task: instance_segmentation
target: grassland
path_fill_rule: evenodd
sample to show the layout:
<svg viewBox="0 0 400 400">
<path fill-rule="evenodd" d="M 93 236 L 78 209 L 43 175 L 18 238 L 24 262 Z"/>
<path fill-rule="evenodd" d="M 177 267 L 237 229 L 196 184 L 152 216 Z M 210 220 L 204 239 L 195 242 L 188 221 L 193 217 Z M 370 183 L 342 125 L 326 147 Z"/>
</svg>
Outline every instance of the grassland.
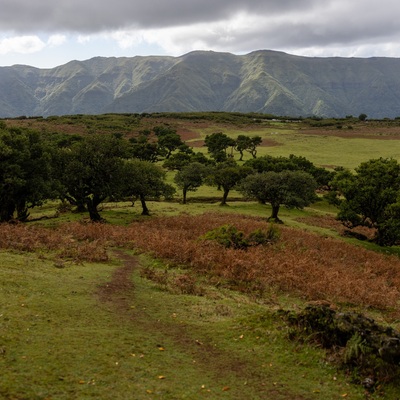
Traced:
<svg viewBox="0 0 400 400">
<path fill-rule="evenodd" d="M 150 281 L 141 277 L 134 257 L 134 268 L 127 268 L 123 286 L 114 275 L 120 266 L 118 262 L 73 264 L 58 269 L 50 259 L 45 260 L 31 255 L 2 253 L 1 283 L 2 310 L 1 319 L 2 331 L 0 364 L 1 372 L 0 397 L 4 399 L 185 399 L 241 399 L 245 398 L 260 399 L 329 398 L 338 398 L 345 394 L 354 400 L 363 398 L 362 390 L 351 386 L 345 376 L 333 367 L 323 362 L 323 353 L 315 349 L 287 342 L 283 323 L 275 320 L 271 312 L 235 292 L 210 288 L 206 296 L 195 296 L 163 290 Z M 140 263 L 145 266 L 150 262 L 141 258 Z M 129 264 L 130 257 L 124 256 L 124 262 Z M 115 292 L 109 289 L 115 284 Z"/>
<path fill-rule="evenodd" d="M 2 337 L 0 342 L 2 379 L 0 394 L 4 399 L 92 399 L 124 399 L 127 395 L 137 399 L 225 398 L 230 399 L 254 398 L 307 399 L 366 398 L 364 388 L 351 384 L 351 378 L 328 361 L 325 351 L 287 339 L 288 326 L 274 314 L 280 309 L 300 310 L 310 299 L 325 299 L 344 309 L 362 310 L 385 324 L 397 325 L 398 317 L 399 259 L 383 255 L 301 230 L 282 226 L 280 244 L 245 252 L 219 248 L 211 244 L 199 242 L 199 236 L 213 227 L 231 223 L 248 232 L 267 223 L 254 216 L 241 216 L 231 209 L 226 213 L 141 218 L 137 215 L 132 224 L 88 224 L 81 221 L 64 222 L 59 225 L 44 223 L 32 225 L 1 226 L 0 283 Z M 396 385 L 380 388 L 368 398 L 396 399 Z M 110 209 L 104 212 L 118 223 L 117 213 L 127 211 Z"/>
<path fill-rule="evenodd" d="M 189 194 L 189 204 L 184 206 L 177 201 L 149 203 L 152 217 L 141 217 L 139 206 L 128 203 L 105 203 L 101 212 L 108 224 L 89 224 L 85 214 L 66 212 L 53 219 L 58 204 L 50 203 L 33 211 L 32 217 L 42 219 L 27 224 L 0 225 L 0 398 L 8 400 L 37 399 L 268 399 L 399 399 L 399 380 L 377 386 L 372 394 L 353 381 L 354 375 L 334 362 L 331 353 L 306 343 L 288 340 L 289 328 L 276 312 L 281 309 L 299 311 L 310 301 L 325 301 L 340 310 L 361 312 L 384 324 L 400 329 L 400 264 L 397 247 L 383 252 L 370 243 L 343 237 L 344 228 L 334 220 L 335 209 L 321 201 L 304 210 L 280 210 L 286 225 L 279 227 L 280 239 L 276 244 L 247 250 L 226 249 L 199 239 L 206 231 L 230 223 L 245 232 L 268 228 L 269 206 L 244 201 L 233 191 L 228 207 L 219 207 L 220 191 L 204 186 L 198 192 Z M 167 122 L 200 151 L 205 134 L 220 131 L 235 137 L 239 134 L 261 135 L 265 143 L 258 154 L 302 155 L 319 165 L 356 167 L 359 163 L 374 157 L 393 157 L 400 160 L 400 129 L 394 122 L 372 122 L 368 125 L 352 120 L 352 129 L 313 125 L 308 122 L 262 120 L 255 123 L 247 119 L 235 120 L 183 119 L 161 115 L 152 117 L 122 116 L 115 120 L 105 118 L 55 118 L 51 120 L 13 120 L 6 123 L 42 130 L 84 134 L 97 130 L 122 132 L 129 137 L 146 128 Z"/>
<path fill-rule="evenodd" d="M 193 146 L 195 150 L 205 152 L 204 139 L 207 134 L 222 132 L 235 139 L 239 134 L 257 135 L 263 137 L 263 144 L 258 151 L 259 155 L 287 156 L 293 154 L 306 157 L 317 165 L 330 167 L 339 166 L 354 168 L 364 161 L 377 157 L 392 157 L 400 161 L 400 120 L 360 121 L 355 118 L 316 121 L 306 119 L 297 121 L 250 114 L 221 113 L 161 114 L 109 114 L 98 116 L 84 116 L 86 115 L 24 119 L 5 120 L 7 126 L 17 126 L 28 127 L 44 133 L 60 132 L 69 134 L 116 133 L 129 137 L 135 136 L 141 131 L 160 125 L 167 125 L 175 129 L 189 146 Z"/>
<path fill-rule="evenodd" d="M 235 139 L 238 135 L 245 134 L 253 136 L 257 135 L 263 138 L 263 144 L 258 150 L 258 155 L 287 156 L 291 154 L 305 157 L 317 165 L 330 168 L 340 166 L 353 169 L 361 163 L 377 156 L 387 158 L 392 158 L 400 160 L 400 129 L 396 130 L 386 127 L 372 127 L 358 124 L 355 129 L 319 128 L 310 127 L 297 123 L 290 122 L 284 123 L 270 122 L 262 126 L 238 127 L 212 125 L 194 129 L 198 136 L 194 139 L 189 139 L 188 143 L 203 151 L 201 146 L 206 135 L 220 131 Z"/>
</svg>

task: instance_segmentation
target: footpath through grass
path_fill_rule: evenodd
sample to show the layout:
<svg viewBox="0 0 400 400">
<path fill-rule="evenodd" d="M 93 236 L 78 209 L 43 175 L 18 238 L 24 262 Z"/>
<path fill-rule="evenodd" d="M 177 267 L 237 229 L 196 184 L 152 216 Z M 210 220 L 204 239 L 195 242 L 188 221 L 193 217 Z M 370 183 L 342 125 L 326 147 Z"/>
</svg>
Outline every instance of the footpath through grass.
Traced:
<svg viewBox="0 0 400 400">
<path fill-rule="evenodd" d="M 55 263 L 50 254 L 44 255 L 6 252 L 0 252 L 0 399 L 7 399 L 158 399 L 317 399 L 364 399 L 364 389 L 351 385 L 346 378 L 325 362 L 323 352 L 286 340 L 286 325 L 273 314 L 282 301 L 292 303 L 291 298 L 273 299 L 268 303 L 261 304 L 237 293 L 208 286 L 205 281 L 199 282 L 202 296 L 184 294 L 184 270 L 178 285 L 169 285 L 159 279 L 155 282 L 143 277 L 142 267 L 155 267 L 152 259 L 118 254 L 121 259 L 105 263 Z"/>
</svg>

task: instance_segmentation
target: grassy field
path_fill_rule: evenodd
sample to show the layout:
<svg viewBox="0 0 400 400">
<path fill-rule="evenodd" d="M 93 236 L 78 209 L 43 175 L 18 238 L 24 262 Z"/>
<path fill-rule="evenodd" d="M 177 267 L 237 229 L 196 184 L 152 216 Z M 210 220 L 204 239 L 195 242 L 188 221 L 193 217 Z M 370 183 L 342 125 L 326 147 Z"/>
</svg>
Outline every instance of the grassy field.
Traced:
<svg viewBox="0 0 400 400">
<path fill-rule="evenodd" d="M 221 127 L 217 125 L 194 129 L 199 138 L 188 140 L 188 144 L 201 144 L 207 134 L 220 131 L 235 139 L 239 134 L 247 134 L 251 136 L 257 135 L 263 137 L 263 145 L 258 148 L 258 156 L 268 155 L 277 156 L 288 156 L 292 154 L 305 157 L 317 165 L 330 168 L 340 166 L 352 169 L 367 160 L 378 157 L 400 159 L 400 128 L 393 134 L 392 128 L 386 135 L 384 128 L 373 128 L 360 126 L 353 130 L 326 129 L 305 128 L 293 123 L 272 123 L 262 127 L 241 128 L 226 126 Z M 206 148 L 196 146 L 196 150 L 206 152 Z M 244 160 L 250 157 L 247 153 Z"/>
<path fill-rule="evenodd" d="M 49 219 L 33 225 L 1 226 L 0 253 L 0 325 L 2 334 L 0 345 L 0 399 L 191 399 L 267 399 L 336 399 L 344 397 L 352 399 L 397 399 L 395 384 L 380 387 L 374 395 L 367 395 L 361 386 L 352 384 L 351 377 L 328 361 L 326 352 L 305 343 L 288 341 L 288 325 L 276 315 L 278 309 L 299 310 L 311 299 L 328 299 L 344 309 L 362 310 L 380 321 L 395 326 L 398 321 L 397 302 L 397 261 L 338 241 L 337 247 L 325 237 L 282 226 L 282 236 L 278 246 L 244 253 L 203 246 L 197 238 L 212 227 L 232 222 L 245 231 L 266 224 L 256 216 L 240 217 L 247 204 L 236 204 L 226 213 L 189 215 L 176 212 L 181 205 L 161 203 L 157 211 L 160 217 L 143 219 L 137 213 L 133 224 L 122 224 L 123 216 L 135 216 L 132 210 L 106 208 L 103 213 L 115 223 L 95 225 L 83 223 L 82 216 L 65 217 L 60 225 Z M 291 222 L 312 215 L 308 210 L 290 215 Z M 391 277 L 394 286 L 382 289 L 386 274 Z M 248 206 L 247 213 L 256 215 L 258 205 Z M 330 273 L 325 277 L 333 284 L 331 288 L 317 271 Z M 168 207 L 172 217 L 161 217 Z M 355 278 L 361 291 L 354 291 Z M 368 266 L 370 262 L 376 267 L 372 271 Z M 307 274 L 313 275 L 313 286 Z"/>
<path fill-rule="evenodd" d="M 145 116 L 122 114 L 109 114 L 98 116 L 71 116 L 30 119 L 18 119 L 6 120 L 6 125 L 25 127 L 43 132 L 61 132 L 69 134 L 114 133 L 122 134 L 128 138 L 136 135 L 141 131 L 162 125 L 166 125 L 176 130 L 189 146 L 193 146 L 195 150 L 205 152 L 204 139 L 207 134 L 222 132 L 233 138 L 241 134 L 256 135 L 263 137 L 263 144 L 258 150 L 258 155 L 288 156 L 292 154 L 305 157 L 319 166 L 356 168 L 363 161 L 378 157 L 392 157 L 400 161 L 400 125 L 398 120 L 387 120 L 362 122 L 357 119 L 327 120 L 318 121 L 312 120 L 290 121 L 283 119 L 260 119 L 255 116 L 244 114 L 214 113 L 174 114 L 159 114 Z"/>
<path fill-rule="evenodd" d="M 324 353 L 318 350 L 286 341 L 285 325 L 272 315 L 279 302 L 277 298 L 273 307 L 258 304 L 245 296 L 228 290 L 216 289 L 202 281 L 203 296 L 188 295 L 151 281 L 143 278 L 140 273 L 142 267 L 155 264 L 149 257 L 119 256 L 106 263 L 67 263 L 61 267 L 48 255 L 2 252 L 0 256 L 1 270 L 1 349 L 0 364 L 1 374 L 0 397 L 4 399 L 195 399 L 210 398 L 241 399 L 245 398 L 260 399 L 270 398 L 279 399 L 316 398 L 335 399 L 344 396 L 354 399 L 363 399 L 363 390 L 349 384 L 349 380 L 332 366 L 323 362 Z M 122 284 L 115 275 L 122 263 L 134 265 L 126 270 Z M 281 300 L 285 303 L 298 302 L 286 297 Z"/>
<path fill-rule="evenodd" d="M 276 244 L 244 250 L 225 249 L 199 239 L 205 232 L 228 223 L 247 233 L 257 228 L 268 229 L 269 206 L 244 201 L 236 191 L 230 193 L 227 207 L 219 207 L 220 191 L 203 185 L 197 192 L 189 192 L 187 205 L 180 204 L 177 197 L 172 202 L 148 202 L 152 217 L 143 217 L 138 203 L 104 203 L 100 211 L 108 224 L 90 224 L 87 214 L 65 212 L 54 218 L 58 203 L 48 203 L 31 213 L 38 221 L 14 225 L 0 225 L 0 399 L 10 400 L 131 399 L 333 399 L 399 399 L 400 381 L 379 384 L 371 394 L 353 380 L 354 374 L 337 363 L 331 353 L 303 341 L 289 341 L 290 329 L 277 310 L 301 311 L 310 301 L 327 301 L 339 310 L 361 312 L 383 324 L 400 329 L 400 273 L 399 248 L 381 249 L 371 243 L 343 237 L 344 229 L 335 219 L 336 210 L 322 200 L 303 210 L 281 210 L 279 215 L 286 224 L 278 227 L 280 237 Z M 392 157 L 400 160 L 400 129 L 395 122 L 372 122 L 367 125 L 353 120 L 352 127 L 316 126 L 306 122 L 229 120 L 218 114 L 214 120 L 179 119 L 161 115 L 157 117 L 118 116 L 55 118 L 48 120 L 13 120 L 6 123 L 46 131 L 57 130 L 69 133 L 88 134 L 94 131 L 118 131 L 129 137 L 142 129 L 166 123 L 173 126 L 197 150 L 206 151 L 201 145 L 206 134 L 221 131 L 233 137 L 243 133 L 262 136 L 265 144 L 257 154 L 304 156 L 318 165 L 354 167 L 371 158 Z M 168 179 L 171 183 L 174 175 L 169 172 Z"/>
<path fill-rule="evenodd" d="M 140 277 L 136 257 L 131 258 L 136 264 L 126 277 L 130 282 L 115 293 L 101 294 L 103 289 L 114 282 L 113 275 L 120 263 L 116 261 L 105 264 L 86 263 L 59 269 L 51 261 L 30 255 L 1 253 L 1 323 L 2 331 L 0 364 L 1 372 L 0 396 L 4 399 L 200 399 L 204 398 L 251 399 L 338 398 L 344 394 L 353 399 L 363 398 L 362 390 L 351 386 L 346 378 L 331 366 L 322 362 L 323 354 L 317 350 L 286 341 L 284 327 L 265 308 L 235 293 L 210 288 L 207 296 L 193 296 L 162 290 L 151 282 Z M 139 260 L 140 265 L 150 263 L 146 260 Z M 122 258 L 129 264 L 130 256 Z"/>
</svg>

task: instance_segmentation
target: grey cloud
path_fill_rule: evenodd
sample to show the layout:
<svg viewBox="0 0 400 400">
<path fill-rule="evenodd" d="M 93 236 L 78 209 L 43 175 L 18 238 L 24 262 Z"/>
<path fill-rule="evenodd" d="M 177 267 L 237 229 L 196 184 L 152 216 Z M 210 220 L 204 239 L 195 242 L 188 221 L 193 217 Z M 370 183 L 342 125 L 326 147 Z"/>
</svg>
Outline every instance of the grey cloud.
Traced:
<svg viewBox="0 0 400 400">
<path fill-rule="evenodd" d="M 199 1 L 177 0 L 151 0 L 143 1 L 121 0 L 106 1 L 90 0 L 42 0 L 35 2 L 31 0 L 0 0 L 0 29 L 5 30 L 10 30 L 22 32 L 39 31 L 68 31 L 90 33 L 133 26 L 143 28 L 165 27 L 192 24 L 199 22 L 210 22 L 227 18 L 238 12 L 243 11 L 257 14 L 261 13 L 270 15 L 309 9 L 319 2 L 315 0 L 252 0 L 251 2 L 242 0 L 205 0 Z"/>
<path fill-rule="evenodd" d="M 151 29 L 175 27 L 179 26 L 184 27 L 198 23 L 212 23 L 227 20 L 241 11 L 263 19 L 259 26 L 243 26 L 236 31 L 222 32 L 200 32 L 201 41 L 210 48 L 236 52 L 244 52 L 252 49 L 267 48 L 279 49 L 285 48 L 339 45 L 344 46 L 360 43 L 376 43 L 385 40 L 396 42 L 400 31 L 400 25 L 396 21 L 400 6 L 399 0 L 351 0 L 265 0 L 140 0 L 102 0 L 39 0 L 35 2 L 31 0 L 0 0 L 0 30 L 20 33 L 45 32 L 70 32 L 88 34 L 121 29 Z M 177 42 L 188 43 L 197 39 L 189 34 L 174 38 Z"/>
<path fill-rule="evenodd" d="M 353 1 L 352 5 L 344 8 L 327 7 L 328 2 L 314 13 L 309 10 L 304 10 L 300 18 L 280 18 L 276 21 L 274 17 L 268 18 L 263 26 L 251 26 L 248 31 L 240 32 L 233 38 L 230 51 L 240 51 L 244 49 L 256 49 L 267 48 L 271 49 L 339 46 L 343 47 L 348 46 L 389 42 L 397 43 L 400 32 L 400 28 L 396 16 L 400 10 L 400 4 L 389 0 L 382 0 L 378 7 L 375 2 L 364 1 Z M 215 46 L 216 42 L 226 46 L 223 41 L 211 36 L 207 38 L 203 37 L 203 41 Z M 324 12 L 325 7 L 328 11 Z"/>
</svg>

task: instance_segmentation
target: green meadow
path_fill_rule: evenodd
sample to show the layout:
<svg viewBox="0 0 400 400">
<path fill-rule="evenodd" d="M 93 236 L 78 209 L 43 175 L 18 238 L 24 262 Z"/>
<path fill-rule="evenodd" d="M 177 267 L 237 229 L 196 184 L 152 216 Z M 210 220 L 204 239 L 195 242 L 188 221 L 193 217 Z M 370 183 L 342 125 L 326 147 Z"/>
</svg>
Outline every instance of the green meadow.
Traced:
<svg viewBox="0 0 400 400">
<path fill-rule="evenodd" d="M 400 146 L 399 139 L 383 139 L 379 134 L 360 137 L 356 134 L 352 137 L 353 132 L 358 133 L 358 129 L 349 131 L 347 137 L 336 136 L 344 130 L 332 129 L 310 134 L 296 124 L 287 123 L 274 126 L 267 126 L 250 130 L 227 127 L 214 126 L 196 131 L 202 140 L 209 134 L 220 131 L 233 138 L 245 133 L 251 136 L 260 136 L 266 141 L 265 145 L 258 147 L 257 156 L 269 155 L 274 156 L 288 156 L 292 154 L 305 157 L 317 165 L 329 168 L 340 166 L 353 169 L 363 162 L 378 157 L 400 159 Z M 206 148 L 195 148 L 206 153 Z M 250 158 L 248 153 L 243 160 Z"/>
<path fill-rule="evenodd" d="M 158 256 L 156 250 L 145 250 L 129 237 L 136 228 L 162 218 L 224 214 L 228 219 L 245 216 L 260 222 L 269 216 L 271 207 L 252 201 L 245 201 L 237 191 L 231 191 L 226 208 L 218 206 L 222 193 L 213 187 L 203 186 L 197 191 L 188 193 L 188 205 L 181 204 L 179 191 L 171 201 L 149 201 L 150 217 L 141 216 L 140 202 L 105 202 L 99 210 L 108 223 L 98 225 L 89 223 L 87 214 L 67 210 L 56 214 L 59 202 L 48 202 L 32 211 L 30 222 L 14 226 L 0 225 L 0 400 L 101 400 L 256 399 L 293 400 L 376 399 L 399 400 L 400 378 L 378 385 L 370 392 L 358 381 L 354 372 L 339 365 L 333 354 L 308 340 L 290 340 L 290 328 L 279 315 L 278 310 L 300 311 L 312 300 L 306 293 L 292 288 L 283 289 L 274 284 L 255 291 L 235 290 L 235 278 L 222 275 L 218 277 L 197 270 L 194 261 L 191 265 Z M 229 116 L 234 120 L 187 120 L 165 115 L 146 117 L 105 115 L 100 118 L 83 116 L 14 121 L 10 123 L 42 130 L 86 134 L 113 126 L 125 135 L 133 136 L 141 130 L 164 123 L 176 128 L 178 132 L 191 132 L 198 136 L 187 140 L 187 145 L 196 144 L 195 151 L 206 152 L 206 148 L 197 145 L 209 134 L 220 131 L 234 138 L 241 134 L 262 136 L 266 145 L 258 148 L 258 155 L 286 156 L 293 154 L 305 157 L 317 165 L 329 168 L 340 166 L 352 169 L 371 158 L 390 157 L 400 160 L 400 126 L 376 121 L 376 131 L 353 120 L 354 129 L 314 128 L 307 120 L 300 123 L 268 120 L 252 123 L 240 116 Z M 305 254 L 308 248 L 302 233 L 352 246 L 351 251 L 366 250 L 383 257 L 397 257 L 398 247 L 382 250 L 373 244 L 343 237 L 335 227 L 310 223 L 312 219 L 334 218 L 337 210 L 322 199 L 303 210 L 281 209 L 280 216 L 287 228 L 299 233 L 298 246 Z M 385 325 L 400 327 L 398 307 L 368 307 L 363 304 L 340 299 L 336 305 L 340 310 L 362 312 Z M 275 257 L 291 256 L 288 245 L 283 242 L 276 247 Z M 346 262 L 347 253 L 339 255 L 338 264 Z M 172 183 L 174 172 L 167 172 L 167 181 Z M 393 272 L 391 288 L 396 285 L 397 274 Z M 368 267 L 353 265 L 364 273 Z M 163 247 L 164 236 L 159 236 L 159 246 Z M 219 261 L 210 258 L 210 268 Z M 324 293 L 311 298 L 324 299 Z M 319 253 L 318 246 L 309 252 Z M 299 259 L 293 254 L 292 264 Z"/>
</svg>

